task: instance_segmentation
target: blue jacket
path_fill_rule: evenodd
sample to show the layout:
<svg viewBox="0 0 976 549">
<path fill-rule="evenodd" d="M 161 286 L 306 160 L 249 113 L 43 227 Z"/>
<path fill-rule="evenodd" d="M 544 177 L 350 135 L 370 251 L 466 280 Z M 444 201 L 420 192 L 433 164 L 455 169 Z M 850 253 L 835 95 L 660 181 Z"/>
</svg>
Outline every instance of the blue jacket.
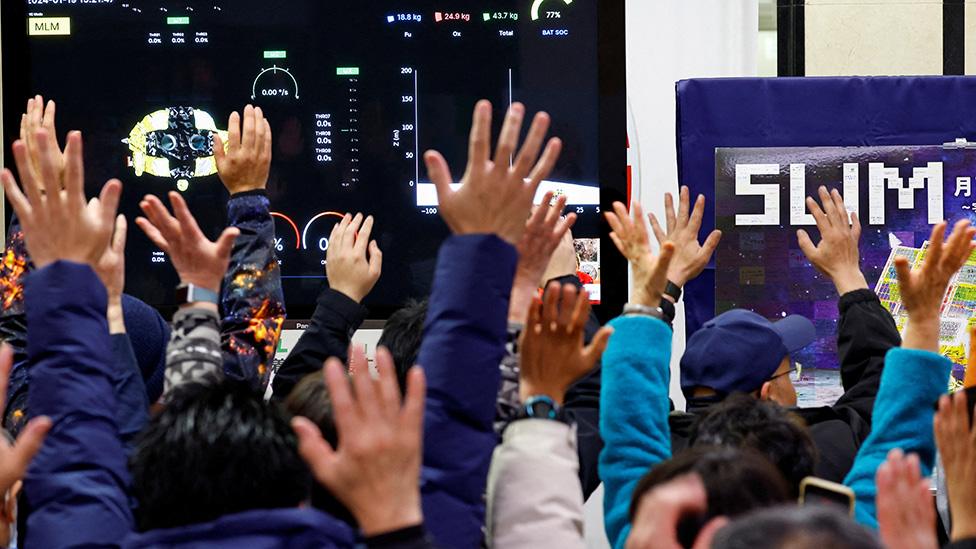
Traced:
<svg viewBox="0 0 976 549">
<path fill-rule="evenodd" d="M 222 517 L 214 522 L 135 535 L 128 495 L 131 482 L 117 420 L 118 401 L 114 389 L 111 341 L 105 316 L 107 296 L 98 276 L 88 266 L 61 261 L 31 273 L 25 287 L 27 319 L 33 328 L 28 333 L 27 352 L 32 374 L 28 398 L 33 414 L 50 416 L 54 423 L 40 452 L 35 458 L 24 481 L 30 513 L 26 547 L 115 546 L 152 546 L 185 547 L 202 545 L 222 547 L 353 547 L 355 534 L 347 525 L 311 509 L 284 509 L 253 511 Z"/>
<path fill-rule="evenodd" d="M 860 523 L 877 529 L 875 474 L 890 450 L 900 448 L 906 453 L 919 454 L 923 477 L 931 476 L 936 450 L 933 428 L 934 404 L 946 391 L 952 366 L 951 361 L 937 354 L 924 351 L 897 348 L 888 351 L 873 414 L 873 426 L 870 434 L 859 450 L 853 466 L 843 483 L 854 490 L 856 498 L 855 518 Z"/>
<path fill-rule="evenodd" d="M 28 391 L 28 404 L 33 416 L 49 416 L 54 424 L 24 479 L 24 491 L 32 512 L 28 519 L 28 536 L 26 547 L 66 547 L 76 545 L 117 545 L 132 529 L 134 524 L 127 496 L 130 480 L 116 416 L 118 405 L 114 390 L 115 374 L 112 362 L 112 347 L 106 319 L 107 294 L 95 271 L 86 265 L 60 261 L 31 273 L 25 282 L 26 319 L 32 327 L 27 336 L 27 354 L 32 376 Z"/>
<path fill-rule="evenodd" d="M 491 457 L 498 440 L 493 428 L 496 398 L 500 382 L 499 365 L 505 353 L 508 304 L 517 261 L 516 249 L 495 236 L 467 235 L 449 237 L 440 249 L 418 363 L 424 367 L 428 381 L 428 392 L 425 415 L 424 456 L 421 482 L 425 522 L 436 544 L 446 548 L 473 548 L 481 545 L 485 511 L 484 498 Z"/>
<path fill-rule="evenodd" d="M 604 507 L 605 529 L 612 548 L 624 548 L 631 527 L 628 516 L 633 491 L 640 479 L 654 466 L 671 457 L 670 429 L 668 419 L 670 409 L 669 392 L 672 331 L 664 321 L 641 316 L 615 318 L 610 324 L 615 330 L 602 359 L 603 375 L 600 408 L 600 429 L 605 445 L 600 455 L 599 470 L 605 486 Z"/>
</svg>

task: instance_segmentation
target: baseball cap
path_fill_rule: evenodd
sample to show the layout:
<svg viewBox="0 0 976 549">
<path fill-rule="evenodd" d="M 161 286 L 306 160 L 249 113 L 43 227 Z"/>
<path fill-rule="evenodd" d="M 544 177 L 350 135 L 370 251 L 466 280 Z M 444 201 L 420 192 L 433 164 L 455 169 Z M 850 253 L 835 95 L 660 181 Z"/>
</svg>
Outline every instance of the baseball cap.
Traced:
<svg viewBox="0 0 976 549">
<path fill-rule="evenodd" d="M 749 310 L 735 309 L 724 313 L 707 322 L 689 338 L 686 350 L 680 361 L 681 388 L 687 397 L 695 387 L 708 387 L 721 394 L 756 391 L 776 372 L 784 357 L 805 347 L 814 341 L 816 335 L 813 323 L 801 315 L 789 315 L 774 323 Z"/>
</svg>

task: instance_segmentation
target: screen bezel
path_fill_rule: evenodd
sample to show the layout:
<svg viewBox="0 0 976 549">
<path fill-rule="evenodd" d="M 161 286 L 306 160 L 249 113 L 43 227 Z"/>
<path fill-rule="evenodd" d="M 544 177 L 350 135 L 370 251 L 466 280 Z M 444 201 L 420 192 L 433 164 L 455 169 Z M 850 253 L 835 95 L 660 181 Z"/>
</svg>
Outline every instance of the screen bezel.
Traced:
<svg viewBox="0 0 976 549">
<path fill-rule="evenodd" d="M 596 0 L 598 4 L 599 129 L 598 133 L 599 173 L 601 184 L 600 211 L 612 211 L 612 202 L 619 201 L 629 204 L 630 192 L 627 173 L 626 75 L 625 0 Z M 19 136 L 20 115 L 27 97 L 32 93 L 26 74 L 30 74 L 31 61 L 26 19 L 28 10 L 24 0 L 6 0 L 0 3 L 0 65 L 3 71 L 0 86 L 2 125 L 0 129 L 4 151 L 9 151 L 11 145 Z M 601 321 L 606 321 L 620 313 L 628 295 L 628 266 L 626 260 L 618 253 L 609 237 L 610 227 L 601 219 L 600 229 L 601 247 L 601 303 L 594 308 Z M 289 319 L 310 319 L 316 305 L 314 301 L 297 305 L 289 304 Z M 370 306 L 370 320 L 385 320 L 397 308 Z M 15 171 L 10 155 L 0 154 L 5 166 Z M 175 312 L 175 304 L 171 310 L 160 309 L 164 315 Z"/>
</svg>

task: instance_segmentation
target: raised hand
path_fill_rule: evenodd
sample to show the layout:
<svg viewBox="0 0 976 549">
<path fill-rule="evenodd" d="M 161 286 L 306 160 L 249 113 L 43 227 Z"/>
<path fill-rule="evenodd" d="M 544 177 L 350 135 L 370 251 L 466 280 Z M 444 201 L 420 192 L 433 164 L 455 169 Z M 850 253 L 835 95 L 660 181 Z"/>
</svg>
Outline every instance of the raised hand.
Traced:
<svg viewBox="0 0 976 549">
<path fill-rule="evenodd" d="M 584 331 L 590 309 L 589 294 L 584 290 L 578 292 L 576 286 L 569 284 L 561 286 L 554 281 L 548 287 L 542 302 L 533 303 L 529 310 L 529 319 L 523 332 L 520 347 L 520 396 L 523 402 L 532 396 L 546 395 L 561 405 L 568 389 L 572 384 L 593 369 L 606 347 L 613 330 L 607 326 L 599 330 L 588 347 L 584 345 Z"/>
<path fill-rule="evenodd" d="M 3 187 L 22 225 L 27 250 L 36 266 L 41 268 L 57 260 L 64 260 L 94 265 L 99 261 L 109 244 L 115 223 L 115 217 L 121 192 L 121 183 L 113 178 L 103 188 L 99 198 L 86 202 L 84 191 L 84 171 L 81 133 L 76 131 L 69 134 L 62 167 L 60 153 L 46 128 L 32 130 L 35 147 L 29 150 L 25 141 L 19 140 L 13 144 L 13 154 L 24 189 L 23 193 L 11 172 L 6 170 L 2 173 Z M 64 191 L 43 193 L 43 189 L 59 189 L 63 179 Z"/>
<path fill-rule="evenodd" d="M 697 514 L 704 515 L 707 511 L 707 492 L 698 474 L 689 474 L 675 479 L 654 489 L 643 496 L 638 506 L 633 522 L 633 526 L 625 545 L 626 549 L 680 549 L 684 546 L 679 542 L 677 533 L 679 521 L 689 514 Z M 712 546 L 712 540 L 717 532 L 729 522 L 725 517 L 716 517 L 703 526 L 692 549 L 706 549 Z"/>
<path fill-rule="evenodd" d="M 453 177 L 445 159 L 437 151 L 428 151 L 424 156 L 429 175 L 437 190 L 440 214 L 454 234 L 494 234 L 513 245 L 517 244 L 523 232 L 539 184 L 551 171 L 561 151 L 561 141 L 556 138 L 551 139 L 540 157 L 540 153 L 550 122 L 549 115 L 540 112 L 536 115 L 521 150 L 517 151 L 525 110 L 523 104 L 515 103 L 510 107 L 500 135 L 494 158 L 490 158 L 492 106 L 488 101 L 480 101 L 475 108 L 469 146 L 468 165 L 458 190 L 452 190 Z"/>
<path fill-rule="evenodd" d="M 886 462 L 879 467 L 876 474 L 877 493 L 876 497 L 878 521 L 881 537 L 887 549 L 935 549 L 939 547 L 936 535 L 936 514 L 932 499 L 929 480 L 921 477 L 918 455 L 904 456 L 900 450 L 892 450 L 889 454 Z"/>
<path fill-rule="evenodd" d="M 216 242 L 212 242 L 203 234 L 182 197 L 177 192 L 170 192 L 169 196 L 175 217 L 171 214 L 158 198 L 149 194 L 140 203 L 140 207 L 146 216 L 137 218 L 136 223 L 144 231 L 151 241 L 168 255 L 183 284 L 191 284 L 217 293 L 220 289 L 221 282 L 227 270 L 234 241 L 240 233 L 239 229 L 232 227 L 225 229 Z"/>
<path fill-rule="evenodd" d="M 935 437 L 941 457 L 946 480 L 952 523 L 951 541 L 957 541 L 976 537 L 976 493 L 973 489 L 976 484 L 976 431 L 969 422 L 973 404 L 968 402 L 966 391 L 961 391 L 952 396 L 944 396 L 940 401 L 934 420 Z"/>
<path fill-rule="evenodd" d="M 553 203 L 553 192 L 546 193 L 540 206 L 536 207 L 526 224 L 526 228 L 516 247 L 519 255 L 510 303 L 509 321 L 519 323 L 524 322 L 531 302 L 542 281 L 554 252 L 563 240 L 576 220 L 576 214 L 572 213 L 564 217 L 560 216 L 567 202 L 566 196 L 560 196 Z"/>
<path fill-rule="evenodd" d="M 214 154 L 219 177 L 232 195 L 247 191 L 265 189 L 268 181 L 272 151 L 272 135 L 270 123 L 264 118 L 262 108 L 249 105 L 244 108 L 243 121 L 236 111 L 231 114 L 228 121 L 228 140 L 226 145 L 218 134 L 214 133 Z"/>
<path fill-rule="evenodd" d="M 665 196 L 666 222 L 666 231 L 662 229 L 654 213 L 649 214 L 649 219 L 657 241 L 662 246 L 667 240 L 675 244 L 675 254 L 668 271 L 668 280 L 681 288 L 689 281 L 697 277 L 704 270 L 721 239 L 722 233 L 718 230 L 712 231 L 703 243 L 699 243 L 698 237 L 704 215 L 705 199 L 703 195 L 699 195 L 695 203 L 694 209 L 690 211 L 690 193 L 688 187 L 681 186 L 679 207 L 677 215 L 674 210 L 673 197 L 669 192 Z"/>
<path fill-rule="evenodd" d="M 127 231 L 127 223 L 124 215 L 117 215 L 115 222 L 114 234 L 111 242 L 102 255 L 98 262 L 94 265 L 94 269 L 107 290 L 110 302 L 115 301 L 120 301 L 124 289 L 125 275 L 125 250 Z"/>
<path fill-rule="evenodd" d="M 334 358 L 327 361 L 324 375 L 331 399 L 338 438 L 338 450 L 334 450 L 323 438 L 317 426 L 306 418 L 297 417 L 291 422 L 299 440 L 299 452 L 308 464 L 315 478 L 351 511 L 367 537 L 421 524 L 423 520 L 419 488 L 426 379 L 421 369 L 415 367 L 408 373 L 406 395 L 402 405 L 392 357 L 385 348 L 379 348 L 376 360 L 379 376 L 375 380 L 366 371 L 352 377 L 352 390 L 343 364 Z M 351 354 L 357 361 L 366 362 L 362 349 L 353 346 Z"/>
<path fill-rule="evenodd" d="M 613 204 L 614 212 L 606 212 L 605 216 L 612 229 L 610 236 L 619 251 L 630 263 L 634 277 L 631 303 L 651 307 L 658 307 L 668 279 L 668 272 L 675 250 L 675 245 L 669 241 L 662 243 L 659 257 L 655 256 L 651 250 L 647 231 L 641 206 L 635 203 L 632 208 L 633 218 L 628 214 L 625 206 L 619 202 Z"/>
<path fill-rule="evenodd" d="M 807 197 L 806 203 L 814 218 L 821 237 L 820 243 L 815 246 L 807 232 L 801 228 L 797 232 L 798 243 L 804 254 L 817 269 L 833 281 L 840 295 L 856 290 L 868 288 L 866 280 L 861 272 L 858 242 L 861 234 L 861 227 L 857 213 L 848 213 L 842 197 L 836 189 L 829 193 L 825 187 L 821 186 L 818 191 L 823 208 L 812 197 Z"/>
<path fill-rule="evenodd" d="M 36 130 L 44 128 L 47 132 L 46 137 L 49 149 L 56 152 L 58 159 L 56 163 L 63 170 L 64 158 L 57 140 L 57 134 L 55 122 L 56 106 L 54 101 L 48 101 L 46 105 L 42 96 L 38 95 L 28 100 L 26 110 L 21 119 L 20 130 L 20 140 L 24 142 L 28 149 L 29 153 L 36 148 Z M 39 171 L 40 166 L 34 165 L 35 171 Z"/>
<path fill-rule="evenodd" d="M 0 437 L 0 493 L 6 493 L 19 480 L 23 478 L 30 463 L 34 456 L 41 448 L 46 435 L 52 426 L 52 422 L 49 418 L 42 416 L 31 419 L 21 431 L 14 444 L 10 444 L 5 437 Z M 0 410 L 5 407 L 10 372 L 13 364 L 13 349 L 5 342 L 0 348 Z"/>
<path fill-rule="evenodd" d="M 364 222 L 362 214 L 358 213 L 353 217 L 348 214 L 344 216 L 341 222 L 334 226 L 330 236 L 326 259 L 326 273 L 330 287 L 357 302 L 361 302 L 377 283 L 382 269 L 382 254 L 375 240 L 370 240 L 374 220 L 372 216 L 367 216 Z"/>
<path fill-rule="evenodd" d="M 973 238 L 976 234 L 976 229 L 971 228 L 968 219 L 957 223 L 947 241 L 943 242 L 946 225 L 943 221 L 933 228 L 925 258 L 921 267 L 913 271 L 906 257 L 896 257 L 895 266 L 902 302 L 908 313 L 909 323 L 904 338 L 903 347 L 938 352 L 938 340 L 940 308 L 950 279 L 960 270 L 976 247 Z"/>
</svg>

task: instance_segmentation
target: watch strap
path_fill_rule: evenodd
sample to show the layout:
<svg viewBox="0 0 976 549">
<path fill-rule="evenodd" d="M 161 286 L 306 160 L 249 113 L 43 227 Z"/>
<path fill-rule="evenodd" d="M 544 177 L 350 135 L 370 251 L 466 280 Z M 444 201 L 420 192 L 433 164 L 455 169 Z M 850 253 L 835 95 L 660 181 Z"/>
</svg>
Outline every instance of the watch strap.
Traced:
<svg viewBox="0 0 976 549">
<path fill-rule="evenodd" d="M 645 305 L 628 303 L 624 306 L 623 315 L 626 316 L 630 316 L 634 315 L 641 316 L 646 316 L 664 320 L 664 315 L 663 310 L 659 307 L 650 307 Z"/>
<path fill-rule="evenodd" d="M 176 296 L 179 305 L 189 303 L 204 302 L 219 305 L 220 301 L 219 293 L 191 284 L 181 284 L 177 289 Z"/>
<path fill-rule="evenodd" d="M 677 303 L 682 295 L 682 288 L 678 286 L 669 280 L 668 280 L 667 284 L 663 293 L 673 298 L 674 302 Z"/>
</svg>

